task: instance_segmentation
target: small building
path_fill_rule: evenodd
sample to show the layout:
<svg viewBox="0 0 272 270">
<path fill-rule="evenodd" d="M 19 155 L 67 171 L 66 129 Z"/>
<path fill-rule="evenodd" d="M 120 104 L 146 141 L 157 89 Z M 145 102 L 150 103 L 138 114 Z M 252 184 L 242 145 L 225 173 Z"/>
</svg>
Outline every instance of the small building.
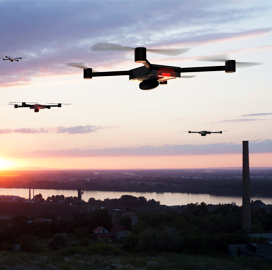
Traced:
<svg viewBox="0 0 272 270">
<path fill-rule="evenodd" d="M 131 231 L 124 226 L 120 225 L 117 225 L 110 229 L 110 230 L 113 236 L 117 239 L 124 238 L 128 236 L 131 232 Z"/>
<path fill-rule="evenodd" d="M 245 244 L 229 245 L 228 248 L 230 257 L 231 256 L 242 256 L 242 257 L 246 256 L 255 257 L 272 259 L 272 242 L 265 242 L 263 243 L 253 243 Z"/>
<path fill-rule="evenodd" d="M 51 219 L 41 218 L 37 218 L 31 221 L 28 221 L 28 223 L 35 222 L 52 222 L 52 220 Z"/>
<path fill-rule="evenodd" d="M 102 242 L 107 241 L 111 241 L 113 237 L 113 235 L 109 232 L 111 231 L 109 231 L 103 227 L 100 226 L 98 227 L 93 231 L 94 237 L 97 240 Z"/>
</svg>

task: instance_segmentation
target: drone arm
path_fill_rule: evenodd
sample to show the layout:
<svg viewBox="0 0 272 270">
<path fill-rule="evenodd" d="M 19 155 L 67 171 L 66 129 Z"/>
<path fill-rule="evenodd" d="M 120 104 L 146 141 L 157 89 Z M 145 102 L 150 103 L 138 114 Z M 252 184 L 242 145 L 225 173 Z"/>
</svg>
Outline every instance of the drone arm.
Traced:
<svg viewBox="0 0 272 270">
<path fill-rule="evenodd" d="M 33 105 L 25 103 L 26 102 L 22 102 L 22 105 L 17 106 L 20 107 L 27 107 L 32 108 L 33 106 Z"/>
<path fill-rule="evenodd" d="M 145 67 L 149 69 L 153 68 L 152 67 L 151 63 L 146 59 L 144 62 L 142 62 Z"/>
<path fill-rule="evenodd" d="M 229 60 L 225 61 L 225 66 L 214 66 L 198 67 L 180 68 L 177 70 L 181 73 L 196 72 L 219 71 L 224 71 L 227 73 L 232 73 L 236 71 L 236 61 L 234 60 Z"/>
<path fill-rule="evenodd" d="M 50 109 L 52 107 L 62 107 L 62 104 L 60 103 L 53 105 L 45 105 L 45 108 Z"/>
<path fill-rule="evenodd" d="M 92 77 L 96 77 L 109 76 L 115 76 L 130 75 L 130 71 L 108 71 L 106 72 L 96 72 L 92 73 Z"/>
<path fill-rule="evenodd" d="M 209 66 L 205 67 L 195 67 L 183 68 L 179 68 L 178 72 L 179 71 L 181 73 L 199 72 L 214 71 L 224 71 L 226 70 L 225 66 Z"/>
</svg>

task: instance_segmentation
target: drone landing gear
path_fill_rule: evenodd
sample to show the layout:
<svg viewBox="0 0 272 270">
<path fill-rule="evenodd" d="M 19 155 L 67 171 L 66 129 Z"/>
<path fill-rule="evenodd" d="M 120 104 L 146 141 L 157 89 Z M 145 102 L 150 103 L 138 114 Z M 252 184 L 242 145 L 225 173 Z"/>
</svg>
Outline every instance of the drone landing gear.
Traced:
<svg viewBox="0 0 272 270">
<path fill-rule="evenodd" d="M 166 85 L 167 83 L 167 81 L 161 81 L 160 84 L 162 85 Z"/>
</svg>

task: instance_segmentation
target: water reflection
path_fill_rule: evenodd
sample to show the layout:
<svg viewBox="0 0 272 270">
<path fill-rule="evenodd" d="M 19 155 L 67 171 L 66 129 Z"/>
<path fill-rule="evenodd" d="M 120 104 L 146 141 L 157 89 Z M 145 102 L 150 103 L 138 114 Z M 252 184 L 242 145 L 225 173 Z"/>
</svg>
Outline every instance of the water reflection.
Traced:
<svg viewBox="0 0 272 270">
<path fill-rule="evenodd" d="M 235 202 L 238 206 L 242 204 L 242 198 L 238 197 L 222 196 L 214 196 L 207 194 L 199 194 L 177 193 L 172 193 L 168 192 L 164 193 L 146 192 L 124 192 L 102 191 L 84 191 L 82 198 L 83 200 L 87 201 L 92 198 L 103 200 L 107 198 L 113 199 L 114 198 L 119 198 L 123 195 L 130 195 L 138 197 L 141 196 L 145 197 L 148 200 L 153 199 L 160 202 L 162 205 L 166 205 L 170 206 L 175 205 L 185 205 L 189 203 L 199 203 L 204 202 L 207 204 L 222 204 Z M 63 195 L 66 197 L 73 196 L 77 196 L 77 190 L 66 190 L 44 189 L 35 189 L 34 194 L 38 194 L 41 193 L 45 199 L 49 196 L 56 195 Z M 10 189 L 0 188 L 0 195 L 13 195 L 20 196 L 25 198 L 29 198 L 29 189 Z M 251 200 L 262 200 L 266 204 L 272 204 L 272 198 L 252 197 Z M 31 193 L 31 198 L 33 195 L 33 191 Z"/>
</svg>

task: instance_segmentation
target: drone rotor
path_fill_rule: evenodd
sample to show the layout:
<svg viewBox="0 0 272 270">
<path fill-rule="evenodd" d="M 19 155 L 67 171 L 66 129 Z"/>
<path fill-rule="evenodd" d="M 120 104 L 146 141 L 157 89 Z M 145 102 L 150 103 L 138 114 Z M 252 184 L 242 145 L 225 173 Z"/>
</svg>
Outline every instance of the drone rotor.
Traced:
<svg viewBox="0 0 272 270">
<path fill-rule="evenodd" d="M 219 54 L 221 55 L 217 55 L 206 57 L 204 57 L 197 60 L 202 61 L 219 62 L 225 62 L 230 60 L 227 54 Z M 259 65 L 263 64 L 262 63 L 250 62 L 236 62 L 236 66 L 239 68 L 248 67 Z"/>
<path fill-rule="evenodd" d="M 76 62 L 74 63 L 66 63 L 66 65 L 73 67 L 75 67 L 83 69 L 87 69 L 87 66 L 85 62 Z"/>
<path fill-rule="evenodd" d="M 106 43 L 100 42 L 102 43 L 97 43 L 91 47 L 91 50 L 94 51 L 130 51 L 135 50 L 135 52 L 138 48 L 144 48 L 142 47 L 135 48 L 131 47 L 125 46 L 119 44 L 111 43 Z M 181 55 L 179 54 L 185 53 L 190 50 L 190 48 L 172 49 L 147 49 L 145 47 L 146 51 L 154 53 L 166 55 L 171 56 Z"/>
</svg>

